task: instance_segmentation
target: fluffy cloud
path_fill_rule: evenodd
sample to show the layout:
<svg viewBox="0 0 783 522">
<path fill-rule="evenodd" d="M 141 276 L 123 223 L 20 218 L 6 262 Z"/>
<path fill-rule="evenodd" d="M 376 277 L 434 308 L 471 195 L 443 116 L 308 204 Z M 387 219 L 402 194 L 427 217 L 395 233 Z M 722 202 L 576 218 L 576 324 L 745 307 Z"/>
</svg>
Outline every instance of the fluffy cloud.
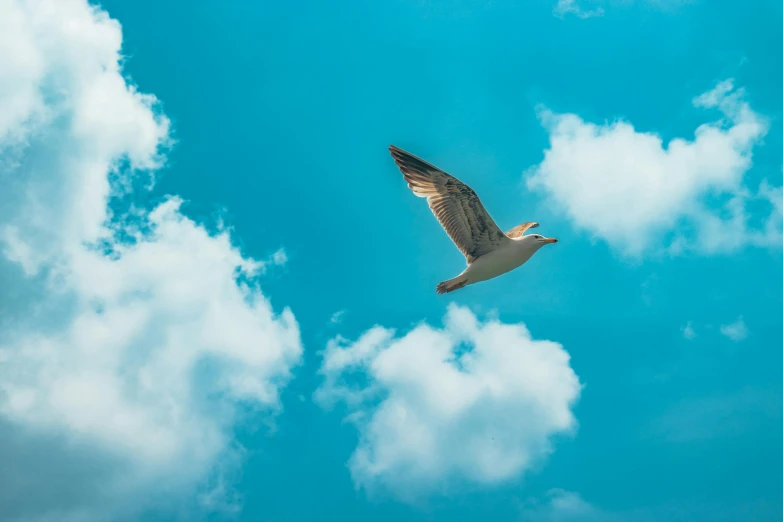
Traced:
<svg viewBox="0 0 783 522">
<path fill-rule="evenodd" d="M 783 246 L 783 190 L 763 182 L 755 193 L 746 185 L 745 176 L 752 164 L 752 152 L 766 134 L 768 125 L 765 119 L 750 108 L 741 89 L 735 89 L 732 80 L 726 80 L 693 101 L 697 108 L 717 110 L 723 118 L 698 126 L 693 139 L 675 138 L 665 145 L 660 137 L 652 133 L 636 131 L 630 123 L 619 121 L 600 125 L 584 121 L 576 114 L 555 114 L 545 109 L 540 110 L 540 118 L 551 138 L 543 161 L 527 173 L 527 187 L 544 192 L 553 209 L 564 214 L 579 228 L 605 241 L 626 255 L 635 256 L 665 248 L 673 255 L 686 249 L 709 253 L 730 251 L 748 245 Z M 761 199 L 774 208 L 767 216 L 756 216 L 765 223 L 757 229 L 749 226 L 748 202 Z"/>
<path fill-rule="evenodd" d="M 346 405 L 360 433 L 360 442 L 350 460 L 350 469 L 356 485 L 367 488 L 382 485 L 403 498 L 447 488 L 459 481 L 489 484 L 501 482 L 518 476 L 549 453 L 553 435 L 571 433 L 576 428 L 572 408 L 580 393 L 580 382 L 570 366 L 568 353 L 556 342 L 533 339 L 523 324 L 503 324 L 495 319 L 481 322 L 468 309 L 450 306 L 442 330 L 423 324 L 398 338 L 392 330 L 378 326 L 366 331 L 355 343 L 336 338 L 328 344 L 320 371 L 325 381 L 314 397 L 326 408 L 341 402 Z"/>
<path fill-rule="evenodd" d="M 82 0 L 8 0 L 0 2 L 0 273 L 10 290 L 0 297 L 3 320 L 0 330 L 0 460 L 11 465 L 0 466 L 0 520 L 117 520 L 159 503 L 195 497 L 196 488 L 205 488 L 203 502 L 215 507 L 241 451 L 233 442 L 233 427 L 247 411 L 263 411 L 266 419 L 280 409 L 279 394 L 302 355 L 298 325 L 288 308 L 277 314 L 257 284 L 268 263 L 244 257 L 224 229 L 212 232 L 181 214 L 179 198 L 171 197 L 151 210 L 134 203 L 134 193 L 150 186 L 169 140 L 169 121 L 156 109 L 157 101 L 128 83 L 121 69 L 121 27 L 103 11 Z M 282 250 L 271 257 L 269 265 L 286 262 Z"/>
<path fill-rule="evenodd" d="M 740 316 L 735 322 L 725 325 L 720 325 L 720 332 L 733 341 L 738 342 L 747 338 L 748 334 L 748 330 L 742 316 Z"/>
</svg>

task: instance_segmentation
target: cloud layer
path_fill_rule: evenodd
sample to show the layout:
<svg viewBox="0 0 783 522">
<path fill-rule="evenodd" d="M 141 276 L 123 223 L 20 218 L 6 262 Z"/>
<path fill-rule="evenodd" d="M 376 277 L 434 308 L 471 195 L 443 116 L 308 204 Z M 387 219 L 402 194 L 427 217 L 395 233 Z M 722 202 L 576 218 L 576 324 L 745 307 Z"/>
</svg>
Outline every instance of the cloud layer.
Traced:
<svg viewBox="0 0 783 522">
<path fill-rule="evenodd" d="M 578 378 L 570 366 L 568 353 L 556 342 L 533 339 L 523 324 L 503 324 L 496 320 L 480 321 L 468 309 L 450 306 L 442 330 L 422 324 L 401 337 L 383 327 L 374 327 L 352 343 L 339 338 L 330 342 L 325 352 L 321 372 L 325 383 L 316 393 L 316 400 L 327 408 L 339 403 L 346 405 L 360 433 L 360 442 L 350 460 L 350 469 L 356 485 L 367 488 L 382 485 L 400 497 L 409 498 L 446 488 L 463 481 L 481 484 L 498 483 L 518 476 L 550 453 L 552 436 L 571 433 L 576 424 L 572 411 L 581 389 Z"/>
<path fill-rule="evenodd" d="M 752 110 L 742 89 L 735 89 L 732 80 L 727 80 L 693 100 L 695 107 L 717 111 L 722 118 L 701 125 L 695 130 L 694 139 L 676 138 L 665 144 L 657 134 L 636 131 L 629 122 L 617 121 L 600 125 L 586 122 L 574 114 L 557 114 L 545 109 L 540 110 L 540 118 L 551 139 L 542 162 L 526 174 L 528 187 L 545 193 L 551 207 L 571 220 L 575 226 L 606 242 L 625 255 L 636 256 L 664 249 L 673 254 L 688 250 L 710 253 L 731 251 L 748 245 L 783 246 L 783 191 L 764 182 L 754 192 L 747 184 L 746 175 L 752 164 L 752 152 L 765 136 L 768 126 L 766 119 Z M 763 200 L 773 210 L 760 218 L 764 225 L 755 228 L 750 226 L 749 202 Z"/>
<path fill-rule="evenodd" d="M 279 393 L 302 354 L 298 323 L 289 309 L 277 314 L 257 284 L 267 264 L 242 255 L 226 230 L 210 231 L 180 213 L 181 200 L 173 196 L 151 210 L 139 205 L 134 194 L 150 186 L 170 139 L 169 121 L 158 111 L 155 96 L 143 94 L 127 82 L 121 68 L 122 28 L 104 12 L 82 0 L 0 1 L 0 272 L 14 287 L 0 301 L 4 317 L 0 337 L 0 459 L 15 464 L 0 471 L 0 520 L 116 520 L 161 502 L 193 496 L 198 487 L 222 489 L 220 474 L 229 473 L 239 454 L 231 433 L 242 412 L 261 410 L 271 415 L 280 409 Z M 280 252 L 270 262 L 285 262 Z M 204 496 L 214 507 L 216 496 Z"/>
</svg>

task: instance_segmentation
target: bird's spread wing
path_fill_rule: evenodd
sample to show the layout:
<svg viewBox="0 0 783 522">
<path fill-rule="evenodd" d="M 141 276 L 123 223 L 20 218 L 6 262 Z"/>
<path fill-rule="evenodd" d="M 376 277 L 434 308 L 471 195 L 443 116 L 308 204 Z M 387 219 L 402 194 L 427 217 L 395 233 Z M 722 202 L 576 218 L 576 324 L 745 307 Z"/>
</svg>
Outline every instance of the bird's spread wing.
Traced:
<svg viewBox="0 0 783 522">
<path fill-rule="evenodd" d="M 539 226 L 539 224 L 535 222 L 525 222 L 513 228 L 506 232 L 506 236 L 512 239 L 522 236 L 527 230 L 531 228 L 535 228 Z"/>
<path fill-rule="evenodd" d="M 409 186 L 417 197 L 425 197 L 432 211 L 452 240 L 470 263 L 480 256 L 494 249 L 508 239 L 488 213 L 474 191 L 459 180 L 430 164 L 392 145 L 390 151 Z"/>
</svg>

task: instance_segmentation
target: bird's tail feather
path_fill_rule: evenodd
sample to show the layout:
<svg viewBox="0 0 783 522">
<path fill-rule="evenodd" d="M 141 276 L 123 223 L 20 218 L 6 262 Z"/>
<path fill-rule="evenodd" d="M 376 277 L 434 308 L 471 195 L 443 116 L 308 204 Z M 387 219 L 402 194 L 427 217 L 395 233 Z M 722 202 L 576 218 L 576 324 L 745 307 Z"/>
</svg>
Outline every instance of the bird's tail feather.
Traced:
<svg viewBox="0 0 783 522">
<path fill-rule="evenodd" d="M 436 292 L 439 294 L 449 293 L 462 288 L 467 285 L 467 278 L 461 275 L 446 281 L 439 283 L 436 288 Z"/>
</svg>

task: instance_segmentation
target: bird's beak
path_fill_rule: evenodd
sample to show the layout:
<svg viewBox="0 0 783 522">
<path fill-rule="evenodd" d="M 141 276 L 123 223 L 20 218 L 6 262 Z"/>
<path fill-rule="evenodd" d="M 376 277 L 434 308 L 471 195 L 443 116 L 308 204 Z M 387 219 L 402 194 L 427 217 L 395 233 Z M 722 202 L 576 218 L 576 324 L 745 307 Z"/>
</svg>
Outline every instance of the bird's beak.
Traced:
<svg viewBox="0 0 783 522">
<path fill-rule="evenodd" d="M 558 239 L 554 238 L 548 238 L 544 240 L 544 243 L 548 244 L 553 243 L 557 243 L 558 241 Z"/>
</svg>

